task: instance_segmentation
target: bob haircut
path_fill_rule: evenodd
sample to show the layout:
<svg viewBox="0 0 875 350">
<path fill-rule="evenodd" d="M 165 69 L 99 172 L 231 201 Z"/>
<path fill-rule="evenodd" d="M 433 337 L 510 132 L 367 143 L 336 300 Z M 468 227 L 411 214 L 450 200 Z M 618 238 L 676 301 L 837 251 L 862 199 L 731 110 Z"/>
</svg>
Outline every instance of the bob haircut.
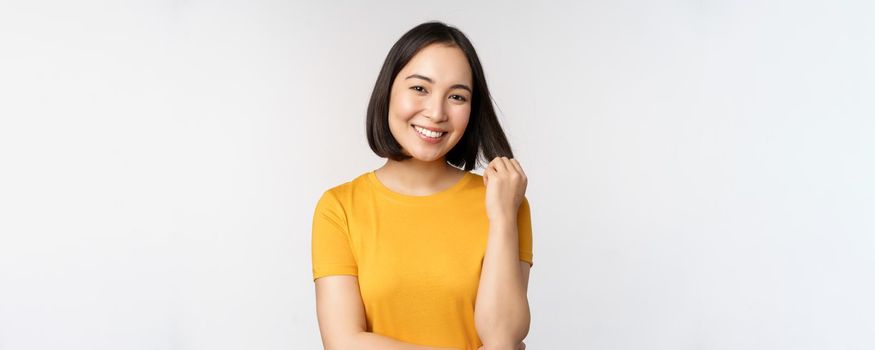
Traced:
<svg viewBox="0 0 875 350">
<path fill-rule="evenodd" d="M 412 157 L 402 152 L 402 148 L 391 133 L 388 122 L 389 103 L 392 85 L 397 75 L 416 53 L 426 46 L 436 43 L 458 47 L 466 56 L 472 72 L 473 87 L 471 102 L 471 113 L 465 132 L 459 141 L 446 155 L 446 161 L 456 167 L 469 171 L 475 168 L 480 160 L 481 151 L 487 163 L 496 157 L 503 157 L 513 158 L 513 153 L 495 113 L 483 70 L 473 45 L 461 31 L 438 21 L 430 21 L 416 26 L 404 34 L 391 48 L 382 66 L 368 104 L 366 121 L 367 137 L 370 148 L 380 157 L 401 161 Z"/>
</svg>

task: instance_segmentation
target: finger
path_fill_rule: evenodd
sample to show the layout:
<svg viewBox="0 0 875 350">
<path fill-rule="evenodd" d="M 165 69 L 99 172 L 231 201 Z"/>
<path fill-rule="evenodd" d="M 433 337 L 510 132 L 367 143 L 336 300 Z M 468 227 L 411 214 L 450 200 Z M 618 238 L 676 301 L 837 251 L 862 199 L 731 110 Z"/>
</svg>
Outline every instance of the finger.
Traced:
<svg viewBox="0 0 875 350">
<path fill-rule="evenodd" d="M 517 160 L 515 159 L 510 159 L 511 162 L 514 167 L 520 174 L 521 175 L 525 176 L 525 174 L 521 166 Z"/>
<path fill-rule="evenodd" d="M 497 157 L 496 156 L 487 166 L 487 171 L 496 171 L 497 173 L 497 163 L 499 158 Z"/>
<path fill-rule="evenodd" d="M 502 157 L 502 161 L 504 165 L 506 170 L 509 174 L 512 173 L 516 173 L 518 172 L 516 168 L 513 164 L 510 158 L 506 157 Z"/>
<path fill-rule="evenodd" d="M 509 157 L 501 157 L 502 161 L 505 166 L 506 170 L 510 173 L 516 173 L 517 171 L 515 167 L 513 165 Z"/>
<path fill-rule="evenodd" d="M 503 172 L 507 170 L 504 160 L 505 157 L 496 157 L 490 164 L 496 171 L 497 172 Z"/>
</svg>

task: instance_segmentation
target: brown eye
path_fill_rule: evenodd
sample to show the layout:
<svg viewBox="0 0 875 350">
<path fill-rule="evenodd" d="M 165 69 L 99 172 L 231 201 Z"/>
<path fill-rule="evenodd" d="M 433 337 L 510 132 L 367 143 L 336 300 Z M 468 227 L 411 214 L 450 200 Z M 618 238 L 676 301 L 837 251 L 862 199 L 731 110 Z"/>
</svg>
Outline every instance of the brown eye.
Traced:
<svg viewBox="0 0 875 350">
<path fill-rule="evenodd" d="M 421 86 L 414 86 L 409 89 L 412 89 L 419 92 L 425 92 L 424 88 Z"/>
<path fill-rule="evenodd" d="M 460 95 L 452 95 L 451 98 L 456 97 L 458 97 L 458 99 L 455 99 L 461 102 L 464 102 L 468 100 L 464 97 Z"/>
</svg>

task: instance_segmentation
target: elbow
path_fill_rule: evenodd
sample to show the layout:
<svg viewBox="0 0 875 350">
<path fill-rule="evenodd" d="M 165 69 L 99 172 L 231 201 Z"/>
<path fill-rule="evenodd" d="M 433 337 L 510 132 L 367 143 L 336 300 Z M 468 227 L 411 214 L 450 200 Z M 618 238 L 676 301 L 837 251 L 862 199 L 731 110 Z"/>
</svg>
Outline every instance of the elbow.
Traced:
<svg viewBox="0 0 875 350">
<path fill-rule="evenodd" d="M 521 342 L 527 337 L 530 329 L 530 318 L 528 315 L 519 327 L 517 331 L 516 336 L 519 340 Z"/>
<path fill-rule="evenodd" d="M 513 344 L 518 344 L 522 342 L 527 336 L 529 332 L 530 328 L 530 318 L 528 313 L 526 313 L 525 317 L 512 327 L 510 331 L 508 332 Z"/>
<path fill-rule="evenodd" d="M 526 311 L 517 315 L 509 317 L 502 317 L 491 319 L 484 317 L 475 318 L 475 326 L 480 337 L 481 341 L 486 349 L 516 349 L 518 344 L 522 342 L 528 335 L 530 328 L 530 315 L 527 309 Z"/>
<path fill-rule="evenodd" d="M 340 335 L 336 335 L 332 337 L 328 338 L 323 338 L 323 350 L 345 350 L 356 349 L 356 345 L 359 344 L 362 336 L 366 332 L 362 331 L 356 331 Z"/>
</svg>

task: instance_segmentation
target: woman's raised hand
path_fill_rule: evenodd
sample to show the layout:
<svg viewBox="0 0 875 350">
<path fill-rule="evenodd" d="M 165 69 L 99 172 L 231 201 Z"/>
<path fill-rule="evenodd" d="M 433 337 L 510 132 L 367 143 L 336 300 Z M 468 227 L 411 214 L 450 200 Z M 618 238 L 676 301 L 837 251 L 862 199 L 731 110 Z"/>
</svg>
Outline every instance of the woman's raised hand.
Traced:
<svg viewBox="0 0 875 350">
<path fill-rule="evenodd" d="M 488 165 L 484 171 L 483 177 L 486 188 L 486 202 L 487 214 L 490 221 L 497 220 L 511 220 L 516 223 L 517 214 L 520 204 L 524 196 L 527 185 L 527 178 L 520 165 L 516 159 L 510 159 L 506 157 L 495 157 Z"/>
</svg>

